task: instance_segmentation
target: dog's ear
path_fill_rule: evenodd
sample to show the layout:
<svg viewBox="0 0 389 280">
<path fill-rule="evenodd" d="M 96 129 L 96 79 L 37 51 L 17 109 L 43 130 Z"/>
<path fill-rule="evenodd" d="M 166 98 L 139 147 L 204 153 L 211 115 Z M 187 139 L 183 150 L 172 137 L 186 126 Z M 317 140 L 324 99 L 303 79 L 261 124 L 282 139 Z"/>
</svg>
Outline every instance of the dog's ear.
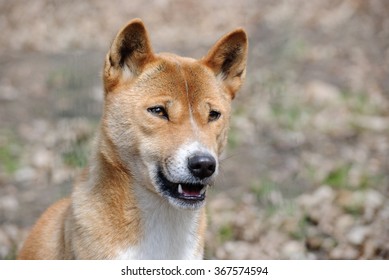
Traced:
<svg viewBox="0 0 389 280">
<path fill-rule="evenodd" d="M 147 31 L 143 23 L 140 19 L 134 19 L 128 23 L 125 27 L 120 30 L 115 38 L 107 55 L 105 63 L 105 78 L 113 78 L 114 74 L 121 73 L 121 74 L 126 73 L 127 77 L 131 76 L 134 77 L 138 75 L 142 72 L 143 68 L 153 57 L 153 53 Z"/>
<path fill-rule="evenodd" d="M 233 98 L 241 86 L 245 78 L 248 47 L 248 41 L 246 33 L 243 29 L 237 29 L 223 37 L 212 47 L 206 56 L 202 59 L 203 63 L 213 70 L 216 76 L 222 83 L 233 100 Z"/>
</svg>

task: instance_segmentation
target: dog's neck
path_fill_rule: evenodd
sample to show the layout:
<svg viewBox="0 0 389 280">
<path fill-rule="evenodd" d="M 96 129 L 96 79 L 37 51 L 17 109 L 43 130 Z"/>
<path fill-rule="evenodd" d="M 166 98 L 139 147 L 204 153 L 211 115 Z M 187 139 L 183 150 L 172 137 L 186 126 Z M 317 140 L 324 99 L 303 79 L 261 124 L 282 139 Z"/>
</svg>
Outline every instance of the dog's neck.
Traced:
<svg viewBox="0 0 389 280">
<path fill-rule="evenodd" d="M 169 202 L 157 194 L 153 193 L 142 186 L 135 186 L 135 193 L 136 199 L 140 212 L 140 216 L 142 228 L 139 243 L 135 246 L 130 246 L 117 257 L 127 259 L 127 258 L 146 259 L 197 259 L 202 258 L 202 240 L 200 230 L 201 217 L 203 209 L 197 210 L 188 210 L 178 209 L 169 204 Z"/>
</svg>

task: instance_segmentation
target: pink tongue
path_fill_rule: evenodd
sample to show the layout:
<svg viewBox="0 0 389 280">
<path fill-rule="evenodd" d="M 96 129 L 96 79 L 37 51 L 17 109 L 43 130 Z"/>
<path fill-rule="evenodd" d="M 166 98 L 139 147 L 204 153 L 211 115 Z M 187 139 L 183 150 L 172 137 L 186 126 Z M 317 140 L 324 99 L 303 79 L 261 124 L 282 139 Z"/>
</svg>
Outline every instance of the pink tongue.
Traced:
<svg viewBox="0 0 389 280">
<path fill-rule="evenodd" d="M 183 194 L 186 196 L 200 196 L 200 191 L 195 190 L 194 188 L 194 190 L 190 188 L 187 188 L 183 187 Z"/>
<path fill-rule="evenodd" d="M 199 196 L 200 194 L 200 192 L 193 191 L 187 190 L 183 190 L 184 195 L 187 196 Z"/>
</svg>

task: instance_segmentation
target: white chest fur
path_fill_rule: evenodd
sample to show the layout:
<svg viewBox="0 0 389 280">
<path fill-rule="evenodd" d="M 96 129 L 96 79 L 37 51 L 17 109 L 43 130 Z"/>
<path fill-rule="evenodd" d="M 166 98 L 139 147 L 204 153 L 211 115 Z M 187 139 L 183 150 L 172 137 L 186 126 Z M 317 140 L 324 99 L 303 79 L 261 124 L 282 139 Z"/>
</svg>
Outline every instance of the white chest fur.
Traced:
<svg viewBox="0 0 389 280">
<path fill-rule="evenodd" d="M 125 249 L 118 254 L 117 259 L 202 259 L 202 252 L 198 250 L 199 245 L 198 227 L 200 215 L 200 210 L 187 210 L 177 209 L 170 205 L 167 201 L 160 197 L 149 193 L 147 196 L 142 193 L 138 193 L 139 204 L 141 212 L 142 226 L 142 236 L 139 237 L 139 245 Z"/>
</svg>

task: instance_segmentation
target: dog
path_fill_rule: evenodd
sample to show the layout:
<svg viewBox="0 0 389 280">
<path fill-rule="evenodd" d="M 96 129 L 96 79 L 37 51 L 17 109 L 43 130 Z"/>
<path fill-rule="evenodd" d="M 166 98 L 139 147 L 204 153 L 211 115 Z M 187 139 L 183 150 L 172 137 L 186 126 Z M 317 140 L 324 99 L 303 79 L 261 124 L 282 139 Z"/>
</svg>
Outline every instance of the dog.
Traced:
<svg viewBox="0 0 389 280">
<path fill-rule="evenodd" d="M 105 59 L 103 71 L 104 99 L 103 113 L 89 166 L 75 184 L 71 196 L 63 199 L 49 207 L 33 227 L 19 254 L 17 259 L 203 259 L 204 237 L 206 228 L 205 199 L 208 189 L 214 182 L 219 170 L 219 158 L 226 146 L 232 101 L 245 79 L 248 44 L 247 33 L 242 29 L 237 29 L 220 38 L 204 57 L 198 60 L 169 53 L 154 54 L 147 31 L 141 19 L 134 19 L 118 32 Z"/>
</svg>

